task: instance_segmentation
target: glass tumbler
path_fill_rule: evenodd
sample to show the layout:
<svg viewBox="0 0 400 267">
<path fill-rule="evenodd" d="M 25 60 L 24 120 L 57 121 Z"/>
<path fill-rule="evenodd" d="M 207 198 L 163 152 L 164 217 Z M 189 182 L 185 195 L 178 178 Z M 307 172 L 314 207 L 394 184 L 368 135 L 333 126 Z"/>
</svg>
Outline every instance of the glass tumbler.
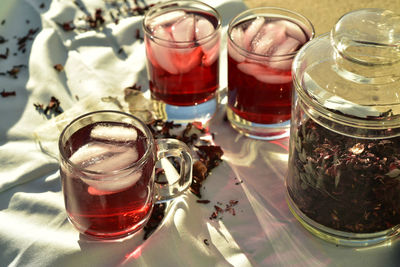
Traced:
<svg viewBox="0 0 400 267">
<path fill-rule="evenodd" d="M 195 121 L 206 122 L 212 118 L 216 111 L 218 102 L 219 72 L 220 37 L 221 19 L 219 13 L 209 5 L 198 1 L 187 1 L 173 1 L 159 4 L 154 6 L 146 13 L 143 23 L 147 60 L 147 67 L 150 89 L 156 113 L 161 119 L 179 122 L 186 122 Z"/>
<path fill-rule="evenodd" d="M 241 133 L 247 136 L 259 139 L 270 140 L 281 138 L 288 136 L 290 123 L 292 94 L 292 80 L 291 69 L 292 61 L 298 50 L 314 36 L 314 28 L 310 21 L 301 15 L 285 9 L 270 7 L 263 7 L 248 10 L 239 14 L 230 22 L 228 30 L 228 93 L 227 116 L 232 126 Z"/>
</svg>

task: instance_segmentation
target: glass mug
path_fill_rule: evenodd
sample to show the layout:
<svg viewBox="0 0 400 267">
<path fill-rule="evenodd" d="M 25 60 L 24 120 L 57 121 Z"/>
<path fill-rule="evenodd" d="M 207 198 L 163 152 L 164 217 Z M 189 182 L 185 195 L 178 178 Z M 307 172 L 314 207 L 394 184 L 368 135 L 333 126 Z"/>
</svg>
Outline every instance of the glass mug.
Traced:
<svg viewBox="0 0 400 267">
<path fill-rule="evenodd" d="M 145 34 L 144 38 L 147 58 L 147 70 L 149 78 L 149 85 L 156 112 L 161 119 L 185 122 L 196 120 L 206 122 L 215 114 L 217 106 L 217 91 L 219 87 L 219 62 L 221 17 L 215 9 L 204 3 L 197 1 L 172 1 L 156 5 L 147 12 L 143 21 L 143 26 Z"/>
<path fill-rule="evenodd" d="M 118 239 L 134 233 L 142 228 L 149 218 L 155 202 L 169 200 L 185 192 L 191 183 L 192 175 L 192 160 L 190 150 L 185 144 L 175 139 L 154 139 L 150 130 L 142 121 L 132 115 L 117 111 L 106 111 L 92 112 L 81 116 L 73 120 L 62 132 L 59 139 L 60 165 L 60 172 L 65 205 L 69 220 L 82 234 L 99 239 Z M 175 170 L 175 176 L 167 177 L 168 183 L 164 180 L 159 182 L 155 176 L 155 163 L 161 161 L 163 165 L 171 157 L 175 159 L 180 163 L 179 172 Z"/>
<path fill-rule="evenodd" d="M 285 9 L 272 7 L 262 7 L 245 11 L 236 16 L 229 24 L 228 33 L 228 96 L 227 115 L 232 127 L 247 136 L 258 139 L 271 140 L 285 137 L 289 135 L 292 94 L 292 80 L 291 69 L 292 61 L 299 48 L 314 37 L 314 28 L 310 21 L 301 15 Z"/>
</svg>

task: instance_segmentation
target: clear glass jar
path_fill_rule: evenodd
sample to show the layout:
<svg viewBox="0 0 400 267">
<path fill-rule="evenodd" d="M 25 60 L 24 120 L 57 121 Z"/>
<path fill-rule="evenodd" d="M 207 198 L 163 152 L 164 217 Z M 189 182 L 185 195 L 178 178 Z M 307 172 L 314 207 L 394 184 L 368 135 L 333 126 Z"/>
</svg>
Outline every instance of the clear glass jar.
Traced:
<svg viewBox="0 0 400 267">
<path fill-rule="evenodd" d="M 324 239 L 340 245 L 359 246 L 367 246 L 388 240 L 399 233 L 400 225 L 400 15 L 387 10 L 377 9 L 363 9 L 348 13 L 341 18 L 329 34 L 322 35 L 309 42 L 298 53 L 294 60 L 292 69 L 295 92 L 293 100 L 288 174 L 286 178 L 287 196 L 290 209 L 298 220 L 312 233 Z"/>
</svg>

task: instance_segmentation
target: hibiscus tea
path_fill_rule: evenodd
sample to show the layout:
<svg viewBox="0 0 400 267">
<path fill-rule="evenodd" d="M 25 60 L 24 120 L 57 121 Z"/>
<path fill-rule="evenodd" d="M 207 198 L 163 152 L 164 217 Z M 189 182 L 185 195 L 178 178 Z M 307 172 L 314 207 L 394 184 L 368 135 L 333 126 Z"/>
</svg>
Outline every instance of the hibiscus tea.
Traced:
<svg viewBox="0 0 400 267">
<path fill-rule="evenodd" d="M 176 1 L 175 5 L 171 4 L 166 6 L 156 7 L 148 12 L 144 21 L 146 54 L 147 58 L 147 68 L 152 99 L 174 107 L 187 107 L 196 106 L 216 98 L 216 94 L 219 84 L 220 16 L 214 9 L 200 2 L 184 1 Z M 197 114 L 193 114 L 194 118 L 198 117 Z M 190 6 L 193 4 L 204 6 Z M 169 120 L 176 119 L 169 116 Z"/>
<path fill-rule="evenodd" d="M 247 135 L 267 139 L 276 137 L 282 134 L 288 134 L 291 114 L 292 90 L 292 82 L 291 69 L 292 61 L 296 53 L 305 43 L 311 39 L 314 33 L 312 25 L 303 17 L 285 10 L 264 8 L 267 10 L 257 9 L 255 14 L 239 16 L 231 22 L 228 32 L 228 118 L 234 128 Z"/>
<path fill-rule="evenodd" d="M 107 239 L 125 236 L 139 229 L 145 223 L 149 216 L 153 205 L 153 189 L 152 185 L 154 164 L 154 156 L 145 156 L 149 148 L 147 137 L 140 129 L 130 124 L 117 122 L 94 122 L 79 129 L 66 140 L 63 150 L 72 167 L 68 167 L 62 164 L 61 171 L 62 184 L 66 209 L 70 220 L 80 231 L 90 236 Z M 141 161 L 137 168 L 131 167 Z"/>
</svg>

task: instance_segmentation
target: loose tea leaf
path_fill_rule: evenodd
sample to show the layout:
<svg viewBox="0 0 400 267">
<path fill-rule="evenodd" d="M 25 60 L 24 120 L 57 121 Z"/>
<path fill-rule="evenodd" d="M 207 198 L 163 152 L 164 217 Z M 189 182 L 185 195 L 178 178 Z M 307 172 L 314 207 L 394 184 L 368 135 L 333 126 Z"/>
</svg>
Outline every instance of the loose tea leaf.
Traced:
<svg viewBox="0 0 400 267">
<path fill-rule="evenodd" d="M 56 116 L 62 113 L 63 111 L 60 105 L 60 102 L 56 97 L 52 96 L 48 104 L 45 106 L 42 104 L 38 103 L 34 103 L 34 107 L 41 113 L 45 114 L 46 115 L 54 115 Z"/>
<path fill-rule="evenodd" d="M 210 203 L 210 200 L 198 200 L 195 202 L 203 204 L 207 204 Z"/>
<path fill-rule="evenodd" d="M 34 37 L 39 30 L 39 28 L 34 28 L 36 29 L 30 29 L 26 35 L 22 37 L 18 38 L 18 43 L 17 41 L 18 47 L 18 51 L 22 51 L 24 53 L 26 49 L 26 46 L 28 41 L 32 41 L 34 38 Z"/>
<path fill-rule="evenodd" d="M 221 208 L 220 206 L 216 205 L 214 205 L 214 207 L 215 211 L 210 215 L 209 219 L 211 220 L 215 220 L 222 219 L 222 214 L 226 213 L 227 212 L 234 216 L 236 215 L 236 211 L 234 207 L 240 202 L 236 200 L 230 200 L 228 204 L 225 205 L 225 208 Z M 223 205 L 222 203 L 218 203 L 219 205 Z"/>
<path fill-rule="evenodd" d="M 95 29 L 99 28 L 101 26 L 105 23 L 105 20 L 102 14 L 103 12 L 103 10 L 99 8 L 100 9 L 96 9 L 94 14 L 93 16 L 89 15 L 86 19 L 90 27 L 90 28 Z"/>
<path fill-rule="evenodd" d="M 69 32 L 75 30 L 76 28 L 73 23 L 73 21 L 67 21 L 69 22 L 57 23 L 64 31 Z"/>
<path fill-rule="evenodd" d="M 15 79 L 17 79 L 21 69 L 26 67 L 26 65 L 17 65 L 15 66 L 14 66 L 9 70 L 5 72 L 0 72 L 0 75 L 6 76 L 7 75 Z"/>
<path fill-rule="evenodd" d="M 0 54 L 0 59 L 7 59 L 9 55 L 10 50 L 9 49 L 7 46 L 6 51 L 4 54 Z"/>
<path fill-rule="evenodd" d="M 8 41 L 8 40 L 4 38 L 4 37 L 0 35 L 0 44 L 2 44 Z"/>
<path fill-rule="evenodd" d="M 337 230 L 355 233 L 372 233 L 389 229 L 400 224 L 400 137 L 384 139 L 364 139 L 345 136 L 331 131 L 309 119 L 298 126 L 297 134 L 293 136 L 293 151 L 289 165 L 288 190 L 293 201 L 304 214 L 311 219 L 323 225 Z"/>
<path fill-rule="evenodd" d="M 107 23 L 113 23 L 118 24 L 121 18 L 125 18 L 135 16 L 143 16 L 148 9 L 155 5 L 153 4 L 148 5 L 145 1 L 134 1 L 135 6 L 132 6 L 132 3 L 125 1 L 114 1 L 110 2 L 107 11 L 109 16 L 104 15 L 105 10 L 98 8 L 92 13 L 86 8 L 84 4 L 79 1 L 72 1 L 80 11 L 84 13 L 84 16 L 79 18 L 78 20 L 84 21 L 86 25 L 76 27 L 73 21 L 62 22 L 57 24 L 64 30 L 68 32 L 76 29 L 80 31 L 84 32 L 92 30 L 102 30 Z M 136 32 L 137 39 L 142 39 L 142 37 Z M 75 24 L 79 26 L 79 23 Z"/>
<path fill-rule="evenodd" d="M 61 64 L 55 64 L 53 67 L 56 71 L 61 72 L 65 69 L 64 68 Z"/>
<path fill-rule="evenodd" d="M 143 42 L 144 38 L 140 35 L 140 29 L 136 29 L 136 31 L 135 38 L 139 40 L 142 40 Z"/>
<path fill-rule="evenodd" d="M 155 231 L 163 219 L 165 215 L 166 204 L 164 203 L 154 204 L 153 210 L 149 219 L 149 220 L 144 227 L 144 233 L 145 231 L 144 240 L 145 240 Z"/>
<path fill-rule="evenodd" d="M 3 89 L 3 90 L 0 94 L 3 98 L 5 98 L 11 96 L 16 96 L 16 92 L 14 91 L 5 91 L 5 89 Z"/>
</svg>

